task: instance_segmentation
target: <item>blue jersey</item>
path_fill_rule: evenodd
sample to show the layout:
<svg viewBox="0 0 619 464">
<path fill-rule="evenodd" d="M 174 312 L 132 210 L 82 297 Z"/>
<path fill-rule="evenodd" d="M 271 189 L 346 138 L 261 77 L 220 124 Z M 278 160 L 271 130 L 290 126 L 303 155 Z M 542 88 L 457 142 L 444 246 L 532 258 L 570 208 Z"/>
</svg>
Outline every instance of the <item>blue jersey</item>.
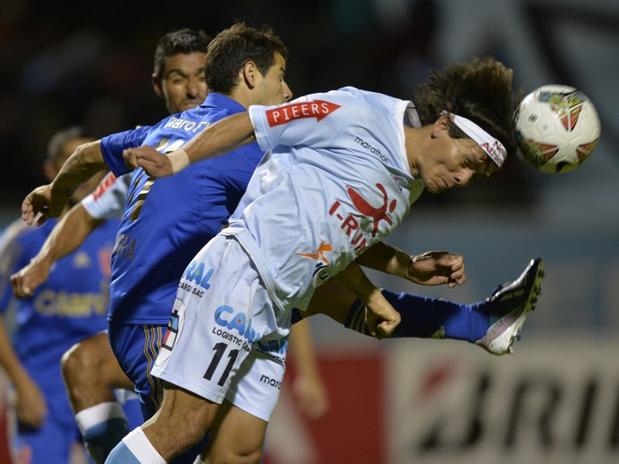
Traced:
<svg viewBox="0 0 619 464">
<path fill-rule="evenodd" d="M 110 285 L 110 321 L 131 324 L 165 324 L 169 318 L 178 284 L 184 270 L 194 256 L 225 224 L 239 202 L 255 169 L 263 154 L 257 144 L 253 142 L 223 156 L 194 164 L 177 175 L 157 180 L 148 177 L 141 168 L 134 172 L 128 194 L 128 203 L 122 218 L 112 259 L 112 279 Z M 143 143 L 166 153 L 177 149 L 200 132 L 208 125 L 228 116 L 246 110 L 239 103 L 221 94 L 211 93 L 199 107 L 168 117 L 149 129 Z M 113 154 L 111 150 L 103 150 L 105 161 L 117 176 L 127 172 L 121 151 Z"/>
<path fill-rule="evenodd" d="M 36 290 L 31 298 L 19 300 L 13 298 L 10 285 L 6 287 L 0 298 L 0 310 L 5 311 L 9 305 L 15 309 L 14 347 L 20 361 L 33 379 L 40 387 L 47 398 L 57 398 L 47 403 L 52 413 L 73 422 L 73 416 L 67 401 L 60 370 L 60 361 L 64 352 L 74 344 L 105 329 L 108 298 L 108 283 L 111 273 L 110 258 L 119 221 L 108 221 L 93 232 L 78 250 L 57 261 L 52 268 L 48 280 Z M 14 256 L 11 272 L 15 272 L 28 263 L 36 255 L 57 221 L 49 220 L 39 228 L 28 229 L 21 232 L 12 243 Z"/>
<path fill-rule="evenodd" d="M 135 129 L 114 134 L 102 138 L 100 142 L 100 147 L 103 155 L 106 160 L 122 160 L 122 153 L 124 149 L 136 147 L 142 145 L 151 128 L 150 126 L 140 126 Z"/>
</svg>

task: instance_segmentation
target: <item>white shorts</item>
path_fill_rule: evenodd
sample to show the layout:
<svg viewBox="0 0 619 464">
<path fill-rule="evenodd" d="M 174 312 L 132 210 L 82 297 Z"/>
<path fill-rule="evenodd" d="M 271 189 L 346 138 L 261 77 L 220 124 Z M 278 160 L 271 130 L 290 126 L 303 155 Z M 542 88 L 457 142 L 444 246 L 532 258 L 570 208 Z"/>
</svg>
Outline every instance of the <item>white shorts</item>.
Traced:
<svg viewBox="0 0 619 464">
<path fill-rule="evenodd" d="M 273 304 L 259 274 L 241 245 L 233 237 L 218 235 L 199 252 L 186 269 L 180 282 L 170 323 L 151 374 L 218 404 L 225 399 L 237 407 L 268 422 L 277 401 L 285 369 L 285 359 L 290 323 L 290 314 L 277 309 Z"/>
</svg>

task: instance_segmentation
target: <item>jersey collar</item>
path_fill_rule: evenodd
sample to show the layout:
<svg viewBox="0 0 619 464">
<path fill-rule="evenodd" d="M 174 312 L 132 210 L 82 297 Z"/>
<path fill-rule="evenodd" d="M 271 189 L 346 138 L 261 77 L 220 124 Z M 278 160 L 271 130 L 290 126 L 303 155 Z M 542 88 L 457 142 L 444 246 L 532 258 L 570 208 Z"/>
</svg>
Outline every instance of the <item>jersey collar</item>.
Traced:
<svg viewBox="0 0 619 464">
<path fill-rule="evenodd" d="M 228 110 L 233 113 L 237 113 L 242 112 L 247 110 L 240 103 L 226 95 L 220 93 L 214 92 L 210 92 L 207 96 L 205 100 L 201 106 L 210 107 L 224 108 Z"/>
</svg>

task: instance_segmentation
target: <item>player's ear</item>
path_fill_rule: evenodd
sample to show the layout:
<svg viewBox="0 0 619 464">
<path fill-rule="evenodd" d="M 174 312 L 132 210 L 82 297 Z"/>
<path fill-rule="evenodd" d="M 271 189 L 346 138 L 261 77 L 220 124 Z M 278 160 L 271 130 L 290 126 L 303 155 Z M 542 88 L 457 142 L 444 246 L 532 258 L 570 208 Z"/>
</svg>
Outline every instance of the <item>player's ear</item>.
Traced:
<svg viewBox="0 0 619 464">
<path fill-rule="evenodd" d="M 248 88 L 252 89 L 256 86 L 258 77 L 260 73 L 254 61 L 248 60 L 243 66 L 240 71 L 240 79 L 245 83 Z"/>
<path fill-rule="evenodd" d="M 442 134 L 447 134 L 449 130 L 449 124 L 451 120 L 449 113 L 442 113 L 439 117 L 432 125 L 431 138 L 435 138 Z"/>
<path fill-rule="evenodd" d="M 163 97 L 163 93 L 162 84 L 161 78 L 155 74 L 153 74 L 152 77 L 152 82 L 154 93 L 159 97 Z"/>
</svg>

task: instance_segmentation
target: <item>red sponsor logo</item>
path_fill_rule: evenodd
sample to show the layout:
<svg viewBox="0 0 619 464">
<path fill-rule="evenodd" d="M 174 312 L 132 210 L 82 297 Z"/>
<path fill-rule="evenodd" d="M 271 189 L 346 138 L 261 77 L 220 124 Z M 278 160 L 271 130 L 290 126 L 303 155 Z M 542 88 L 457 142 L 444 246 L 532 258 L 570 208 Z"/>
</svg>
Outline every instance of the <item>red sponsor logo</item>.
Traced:
<svg viewBox="0 0 619 464">
<path fill-rule="evenodd" d="M 267 111 L 266 116 L 270 127 L 287 123 L 295 119 L 310 118 L 315 117 L 318 123 L 341 106 L 327 101 L 319 100 L 307 101 L 309 102 L 287 104 Z"/>
<path fill-rule="evenodd" d="M 94 192 L 93 195 L 94 200 L 98 200 L 114 183 L 117 177 L 110 171 L 100 182 Z"/>
<path fill-rule="evenodd" d="M 387 224 L 392 225 L 393 221 L 389 213 L 393 212 L 398 204 L 396 199 L 389 200 L 387 191 L 382 184 L 376 182 L 376 186 L 380 192 L 383 198 L 381 206 L 374 206 L 352 187 L 348 186 L 347 191 L 354 207 L 363 215 L 372 219 L 373 225 L 370 237 L 374 238 L 378 231 L 381 221 L 385 221 Z M 328 213 L 341 221 L 341 228 L 348 237 L 350 237 L 350 242 L 358 253 L 359 253 L 368 246 L 368 240 L 363 236 L 358 218 L 352 214 L 342 214 L 340 208 L 341 202 L 337 199 L 329 209 Z"/>
<path fill-rule="evenodd" d="M 393 212 L 397 204 L 397 200 L 394 199 L 389 201 L 388 195 L 383 185 L 379 183 L 375 184 L 383 196 L 383 201 L 382 205 L 378 207 L 374 207 L 366 200 L 352 187 L 347 187 L 347 192 L 356 209 L 364 215 L 372 218 L 373 222 L 372 237 L 375 237 L 379 227 L 380 221 L 383 220 L 390 225 L 392 224 L 392 220 L 388 213 Z"/>
</svg>

